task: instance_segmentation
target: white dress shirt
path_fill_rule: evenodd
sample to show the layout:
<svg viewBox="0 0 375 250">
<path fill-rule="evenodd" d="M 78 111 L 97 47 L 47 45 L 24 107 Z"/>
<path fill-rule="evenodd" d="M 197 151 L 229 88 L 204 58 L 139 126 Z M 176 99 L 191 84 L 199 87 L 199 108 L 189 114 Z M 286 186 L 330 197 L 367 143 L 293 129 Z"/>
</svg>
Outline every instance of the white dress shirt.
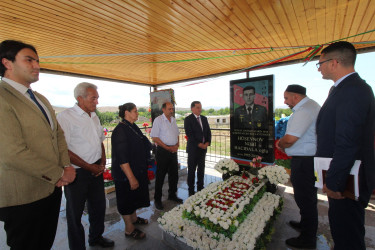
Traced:
<svg viewBox="0 0 375 250">
<path fill-rule="evenodd" d="M 314 156 L 316 152 L 317 143 L 316 138 L 316 132 L 315 128 L 317 117 L 319 113 L 320 109 L 320 105 L 313 100 L 305 96 L 293 109 L 293 113 L 289 119 L 287 124 L 287 128 L 285 133 L 300 138 L 290 147 L 285 149 L 286 154 L 289 156 Z"/>
<path fill-rule="evenodd" d="M 65 137 L 68 147 L 68 149 L 77 155 L 82 159 L 88 163 L 91 164 L 102 158 L 101 157 L 102 155 L 102 143 L 105 139 L 103 128 L 100 123 L 99 119 L 95 112 L 91 112 L 91 117 L 83 110 L 76 104 L 75 106 L 66 110 L 62 112 L 57 115 L 57 119 L 64 132 Z M 73 165 L 76 169 L 80 167 Z"/>
<path fill-rule="evenodd" d="M 177 144 L 178 140 L 179 132 L 179 130 L 177 126 L 176 121 L 174 117 L 171 117 L 171 121 L 168 120 L 164 114 L 163 114 L 155 118 L 150 135 L 152 137 L 158 137 L 162 142 L 168 146 L 172 146 Z"/>
</svg>

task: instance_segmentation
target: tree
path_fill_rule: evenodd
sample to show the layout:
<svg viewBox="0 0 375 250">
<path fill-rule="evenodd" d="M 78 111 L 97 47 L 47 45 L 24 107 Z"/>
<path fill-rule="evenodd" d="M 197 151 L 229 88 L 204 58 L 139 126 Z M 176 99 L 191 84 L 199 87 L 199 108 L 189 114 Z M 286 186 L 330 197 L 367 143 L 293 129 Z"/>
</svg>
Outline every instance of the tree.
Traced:
<svg viewBox="0 0 375 250">
<path fill-rule="evenodd" d="M 118 119 L 118 112 L 101 112 L 97 110 L 96 109 L 96 113 L 102 125 L 111 123 L 114 120 Z"/>
<path fill-rule="evenodd" d="M 279 108 L 275 109 L 275 117 L 281 118 L 283 113 L 285 116 L 289 116 L 293 113 L 291 109 L 284 109 Z"/>
</svg>

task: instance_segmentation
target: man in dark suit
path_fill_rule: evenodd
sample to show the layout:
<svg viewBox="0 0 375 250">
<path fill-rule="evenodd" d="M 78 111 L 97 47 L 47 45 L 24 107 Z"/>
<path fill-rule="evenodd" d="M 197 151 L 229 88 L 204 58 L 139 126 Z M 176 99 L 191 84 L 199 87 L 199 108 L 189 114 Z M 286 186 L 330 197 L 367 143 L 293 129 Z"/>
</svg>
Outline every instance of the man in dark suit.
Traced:
<svg viewBox="0 0 375 250">
<path fill-rule="evenodd" d="M 194 195 L 195 191 L 195 172 L 197 169 L 197 190 L 198 192 L 204 188 L 204 182 L 205 160 L 207 149 L 211 142 L 211 131 L 206 117 L 201 115 L 202 107 L 201 103 L 198 101 L 193 101 L 191 104 L 191 108 L 192 114 L 186 117 L 184 123 L 185 132 L 188 138 L 187 142 L 187 146 L 186 150 L 188 154 L 188 179 L 187 179 L 189 190 L 189 196 Z"/>
<path fill-rule="evenodd" d="M 323 189 L 327 194 L 329 201 L 329 219 L 332 236 L 335 244 L 334 249 L 365 249 L 364 210 L 368 203 L 375 184 L 374 139 L 375 102 L 372 88 L 353 70 L 356 58 L 356 51 L 353 45 L 347 42 L 342 41 L 331 44 L 323 50 L 317 67 L 324 79 L 335 81 L 329 95 L 321 109 L 317 119 L 317 151 L 316 156 L 332 158 Z M 359 200 L 354 200 L 344 197 L 343 194 L 349 174 L 355 160 L 361 160 L 359 175 Z"/>
<path fill-rule="evenodd" d="M 0 45 L 0 72 L 2 78 L 0 82 L 0 125 L 1 129 L 0 136 L 0 220 L 4 222 L 4 226 L 7 236 L 7 243 L 11 249 L 51 249 L 55 238 L 59 215 L 62 191 L 61 187 L 73 182 L 75 175 L 75 170 L 70 164 L 67 146 L 63 132 L 56 119 L 54 110 L 46 98 L 31 89 L 31 84 L 39 80 L 39 59 L 36 49 L 31 45 L 12 40 L 5 40 Z"/>
<path fill-rule="evenodd" d="M 252 86 L 248 86 L 243 89 L 243 98 L 245 102 L 245 105 L 238 107 L 235 111 L 235 127 L 238 128 L 259 129 L 263 129 L 267 128 L 267 110 L 264 106 L 258 105 L 254 103 L 255 97 L 255 88 Z"/>
</svg>

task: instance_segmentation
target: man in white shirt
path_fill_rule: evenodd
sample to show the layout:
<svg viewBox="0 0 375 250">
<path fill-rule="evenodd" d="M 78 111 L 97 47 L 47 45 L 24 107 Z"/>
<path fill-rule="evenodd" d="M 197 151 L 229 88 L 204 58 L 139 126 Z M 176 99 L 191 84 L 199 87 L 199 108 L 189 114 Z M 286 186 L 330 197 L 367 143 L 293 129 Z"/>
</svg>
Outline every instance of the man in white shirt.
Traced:
<svg viewBox="0 0 375 250">
<path fill-rule="evenodd" d="M 295 200 L 300 210 L 301 219 L 300 222 L 290 220 L 289 225 L 300 232 L 300 235 L 286 240 L 286 244 L 291 247 L 308 249 L 316 247 L 316 237 L 318 225 L 317 194 L 317 190 L 315 186 L 314 163 L 314 156 L 316 152 L 316 147 L 317 143 L 315 126 L 318 114 L 320 110 L 320 105 L 306 96 L 306 88 L 302 86 L 293 84 L 288 86 L 284 93 L 284 102 L 292 109 L 293 113 L 288 122 L 285 134 L 276 144 L 279 150 L 285 151 L 287 155 L 292 157 L 291 164 L 291 180 L 293 187 Z"/>
<path fill-rule="evenodd" d="M 162 194 L 162 188 L 165 176 L 168 172 L 169 192 L 168 199 L 182 204 L 182 200 L 176 196 L 178 180 L 178 166 L 177 153 L 179 145 L 179 131 L 174 116 L 173 118 L 174 109 L 173 104 L 169 102 L 162 104 L 163 114 L 155 118 L 150 136 L 157 145 L 156 159 L 157 163 L 154 200 L 155 200 L 155 207 L 161 211 L 163 207 L 161 200 Z"/>
<path fill-rule="evenodd" d="M 103 172 L 105 168 L 106 160 L 105 151 L 103 143 L 105 138 L 100 121 L 95 112 L 99 97 L 96 86 L 90 83 L 83 82 L 77 85 L 74 91 L 74 95 L 78 103 L 73 107 L 58 114 L 57 119 L 64 131 L 66 141 L 68 145 L 70 160 L 73 165 L 76 169 L 77 177 L 75 182 L 64 189 L 67 202 L 67 209 L 66 213 L 68 226 L 68 237 L 70 249 L 85 249 L 85 240 L 84 229 L 81 223 L 81 219 L 86 200 L 87 204 L 90 225 L 89 234 L 89 246 L 99 245 L 103 247 L 112 247 L 115 243 L 111 240 L 103 237 L 105 212 L 106 206 L 104 188 Z"/>
</svg>

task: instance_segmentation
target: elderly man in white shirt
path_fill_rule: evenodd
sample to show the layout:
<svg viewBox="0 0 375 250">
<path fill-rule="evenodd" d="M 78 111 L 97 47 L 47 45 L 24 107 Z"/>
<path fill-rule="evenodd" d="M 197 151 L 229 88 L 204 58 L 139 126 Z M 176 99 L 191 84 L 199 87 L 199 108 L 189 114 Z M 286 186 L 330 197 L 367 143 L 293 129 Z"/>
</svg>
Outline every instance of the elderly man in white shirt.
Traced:
<svg viewBox="0 0 375 250">
<path fill-rule="evenodd" d="M 67 201 L 67 211 L 68 237 L 70 249 L 85 249 L 85 236 L 84 229 L 81 223 L 81 219 L 85 203 L 87 200 L 90 226 L 89 233 L 89 246 L 99 245 L 103 247 L 110 247 L 114 245 L 113 241 L 102 236 L 104 229 L 104 221 L 106 205 L 105 199 L 103 173 L 105 168 L 106 160 L 105 151 L 103 143 L 105 138 L 101 124 L 99 119 L 95 112 L 99 97 L 96 85 L 84 82 L 77 85 L 74 91 L 75 97 L 78 103 L 73 107 L 58 114 L 57 119 L 63 129 L 69 151 L 70 161 L 76 169 L 77 177 L 75 182 L 67 186 L 64 191 Z"/>
<path fill-rule="evenodd" d="M 163 114 L 155 118 L 150 136 L 157 145 L 156 159 L 157 163 L 154 200 L 156 209 L 163 210 L 163 206 L 161 201 L 162 193 L 162 188 L 165 176 L 168 172 L 169 192 L 168 199 L 182 204 L 182 200 L 176 196 L 178 180 L 178 166 L 177 153 L 179 145 L 179 131 L 174 117 L 173 116 L 174 108 L 172 103 L 168 102 L 162 105 Z"/>
</svg>

